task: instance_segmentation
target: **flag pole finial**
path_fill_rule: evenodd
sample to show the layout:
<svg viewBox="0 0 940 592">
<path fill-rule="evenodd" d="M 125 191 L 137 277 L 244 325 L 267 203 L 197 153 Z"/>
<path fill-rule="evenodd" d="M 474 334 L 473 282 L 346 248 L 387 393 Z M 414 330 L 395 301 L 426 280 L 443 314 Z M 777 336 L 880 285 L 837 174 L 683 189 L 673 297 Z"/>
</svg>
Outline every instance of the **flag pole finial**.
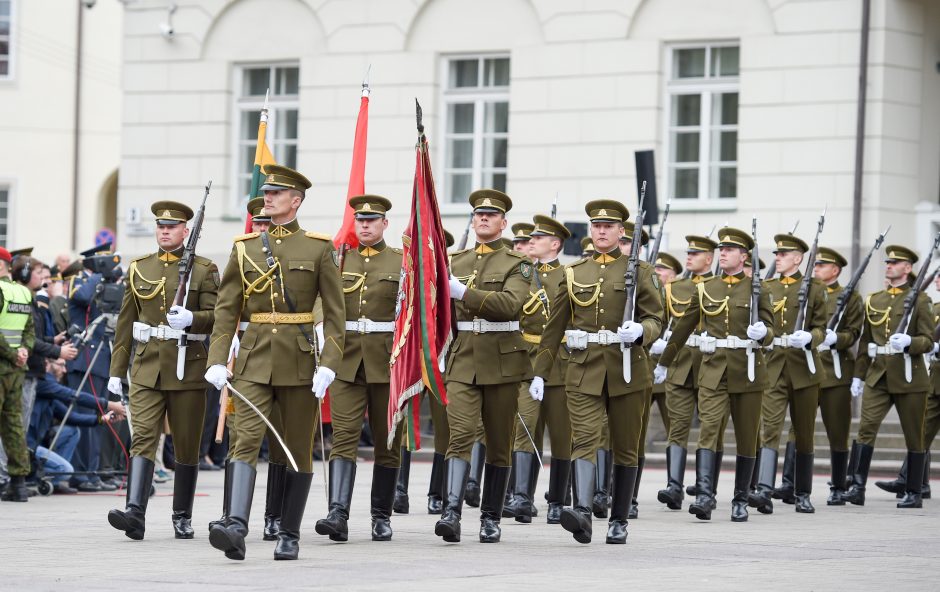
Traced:
<svg viewBox="0 0 940 592">
<path fill-rule="evenodd" d="M 262 111 L 266 112 L 268 111 L 270 88 L 266 89 L 265 97 L 262 109 Z"/>
<path fill-rule="evenodd" d="M 422 135 L 424 134 L 423 117 L 423 112 L 421 107 L 416 97 L 415 101 L 416 107 L 416 120 L 418 133 Z"/>
<path fill-rule="evenodd" d="M 362 97 L 369 97 L 371 90 L 370 84 L 371 64 L 368 65 L 368 66 L 362 82 Z"/>
</svg>

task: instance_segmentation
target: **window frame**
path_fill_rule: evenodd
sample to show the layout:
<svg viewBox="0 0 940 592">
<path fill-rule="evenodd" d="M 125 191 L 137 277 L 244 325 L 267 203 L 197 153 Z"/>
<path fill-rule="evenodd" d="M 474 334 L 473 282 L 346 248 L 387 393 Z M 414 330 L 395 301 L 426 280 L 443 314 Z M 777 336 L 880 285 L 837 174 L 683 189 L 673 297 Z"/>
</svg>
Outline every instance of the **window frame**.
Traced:
<svg viewBox="0 0 940 592">
<path fill-rule="evenodd" d="M 465 201 L 461 201 L 461 196 L 453 201 L 447 193 L 448 171 L 452 168 L 447 165 L 449 153 L 447 147 L 448 138 L 451 134 L 448 130 L 449 106 L 454 103 L 474 103 L 473 149 L 470 173 L 471 177 L 471 191 L 483 187 L 483 180 L 487 170 L 492 174 L 501 169 L 508 179 L 509 120 L 511 115 L 510 105 L 512 57 L 509 51 L 485 51 L 483 52 L 442 54 L 439 61 L 440 89 L 440 122 L 436 136 L 440 149 L 435 159 L 437 170 L 441 171 L 438 187 L 439 203 L 442 213 L 449 214 L 462 213 L 466 211 Z M 481 66 L 478 76 L 482 78 L 486 74 L 482 64 L 488 59 L 508 59 L 510 64 L 510 80 L 507 86 L 454 88 L 449 87 L 450 75 L 450 64 L 455 61 L 477 59 Z M 507 167 L 486 167 L 484 161 L 485 139 L 494 135 L 498 138 L 504 135 L 507 142 Z M 486 119 L 485 104 L 504 101 L 507 105 L 507 132 L 485 132 Z"/>
<path fill-rule="evenodd" d="M 0 74 L 0 83 L 14 81 L 16 77 L 15 58 L 16 53 L 15 49 L 16 45 L 16 29 L 15 25 L 17 18 L 17 0 L 9 0 L 10 6 L 9 20 L 8 49 L 7 59 L 8 71 L 6 75 Z"/>
<path fill-rule="evenodd" d="M 733 127 L 735 131 L 740 132 L 740 55 L 741 43 L 738 39 L 670 43 L 664 46 L 664 67 L 663 95 L 665 99 L 662 124 L 663 128 L 664 176 L 665 193 L 677 210 L 697 210 L 720 211 L 736 210 L 740 192 L 733 197 L 722 198 L 717 196 L 717 188 L 712 198 L 712 184 L 718 183 L 718 178 L 712 174 L 711 167 L 722 161 L 712 160 L 712 131 L 719 131 L 723 128 Z M 697 198 L 676 198 L 674 193 L 672 152 L 674 148 L 672 119 L 673 99 L 676 95 L 696 94 L 701 97 L 699 131 L 699 158 L 696 166 L 699 170 L 698 180 L 699 194 Z M 706 49 L 706 77 L 674 80 L 676 51 L 686 49 Z M 739 51 L 739 68 L 737 76 L 715 77 L 708 76 L 711 63 L 711 52 L 717 48 L 737 47 Z M 713 95 L 734 92 L 738 94 L 738 123 L 732 126 L 715 123 L 713 116 Z M 735 160 L 736 180 L 739 176 L 739 166 Z"/>
<path fill-rule="evenodd" d="M 6 191 L 7 195 L 7 213 L 5 222 L 7 231 L 5 238 L 5 246 L 4 240 L 0 240 L 0 245 L 4 245 L 8 250 L 15 242 L 16 238 L 14 229 L 16 228 L 15 219 L 15 206 L 14 208 L 16 189 L 16 179 L 7 177 L 0 176 L 0 191 Z"/>
<path fill-rule="evenodd" d="M 269 62 L 244 62 L 233 65 L 232 137 L 230 152 L 232 156 L 231 183 L 229 210 L 230 217 L 242 219 L 245 213 L 246 195 L 241 194 L 241 185 L 248 171 L 240 170 L 242 151 L 247 145 L 242 137 L 242 119 L 245 112 L 260 112 L 264 103 L 264 96 L 242 96 L 242 89 L 246 70 L 266 68 L 271 70 L 270 76 L 275 76 L 274 71 L 278 68 L 298 68 L 298 84 L 297 95 L 276 95 L 272 93 L 269 99 L 269 115 L 266 138 L 269 147 L 277 160 L 278 145 L 293 144 L 299 155 L 300 143 L 300 113 L 301 101 L 300 60 L 281 60 Z M 277 124 L 278 112 L 292 109 L 298 112 L 298 129 L 297 138 L 284 140 L 277 137 Z"/>
</svg>

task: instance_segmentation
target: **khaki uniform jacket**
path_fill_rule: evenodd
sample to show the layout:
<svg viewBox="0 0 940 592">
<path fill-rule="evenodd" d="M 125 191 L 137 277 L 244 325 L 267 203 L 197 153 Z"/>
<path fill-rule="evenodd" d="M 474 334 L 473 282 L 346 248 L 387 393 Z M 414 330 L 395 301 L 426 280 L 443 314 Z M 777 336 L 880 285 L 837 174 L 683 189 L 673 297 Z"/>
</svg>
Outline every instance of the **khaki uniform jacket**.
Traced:
<svg viewBox="0 0 940 592">
<path fill-rule="evenodd" d="M 904 302 L 911 289 L 909 283 L 897 288 L 889 288 L 869 295 L 865 303 L 865 319 L 859 345 L 859 357 L 856 363 L 855 376 L 864 380 L 869 386 L 874 387 L 884 376 L 888 391 L 897 394 L 908 393 L 929 392 L 931 386 L 923 355 L 933 350 L 933 313 L 929 298 L 923 293 L 918 295 L 907 332 L 912 338 L 908 351 L 912 366 L 912 382 L 908 383 L 905 378 L 905 363 L 903 355 L 879 355 L 872 359 L 867 354 L 868 345 L 872 343 L 883 347 L 897 328 L 903 315 Z"/>
<path fill-rule="evenodd" d="M 401 274 L 402 251 L 388 246 L 382 241 L 370 247 L 362 246 L 346 253 L 342 275 L 345 304 L 345 320 L 352 321 L 366 319 L 376 322 L 394 322 Z M 359 333 L 348 329 L 345 334 L 344 356 L 336 371 L 337 378 L 346 382 L 354 383 L 360 367 L 364 366 L 365 376 L 367 384 L 386 383 L 390 381 L 389 361 L 392 349 L 394 332 Z"/>
<path fill-rule="evenodd" d="M 809 371 L 806 356 L 803 350 L 781 345 L 775 346 L 766 356 L 769 385 L 777 384 L 783 372 L 787 372 L 792 388 L 799 389 L 820 384 L 824 376 L 818 352 L 816 348 L 824 340 L 827 319 L 826 312 L 826 295 L 825 286 L 817 280 L 811 280 L 805 317 L 805 330 L 812 332 L 811 352 L 816 370 L 815 374 Z M 773 327 L 775 335 L 781 337 L 791 334 L 802 328 L 794 326 L 799 311 L 798 296 L 802 279 L 802 273 L 798 271 L 791 276 L 784 278 L 777 278 L 764 282 L 763 290 L 769 293 L 773 312 Z"/>
<path fill-rule="evenodd" d="M 304 232 L 295 219 L 286 225 L 273 225 L 268 232 L 275 267 L 269 270 L 259 232 L 238 236 L 223 275 L 216 310 L 215 326 L 212 334 L 207 365 L 226 364 L 233 334 L 241 320 L 249 323 L 241 338 L 234 369 L 235 377 L 246 381 L 277 386 L 311 385 L 315 364 L 314 353 L 300 326 L 311 339 L 315 339 L 312 317 L 317 295 L 322 297 L 325 341 L 320 359 L 322 365 L 335 370 L 342 360 L 345 331 L 345 310 L 337 257 L 328 236 L 318 233 Z M 272 320 L 290 318 L 291 312 L 284 295 L 286 287 L 298 315 L 309 315 L 309 321 L 297 325 Z"/>
<path fill-rule="evenodd" d="M 940 394 L 940 356 L 934 356 L 933 360 L 930 366 L 930 376 L 933 390 L 929 391 L 933 394 Z M 933 338 L 937 338 L 936 327 L 940 326 L 940 302 L 932 304 L 933 322 L 935 328 Z"/>
<path fill-rule="evenodd" d="M 710 272 L 688 278 L 679 278 L 667 284 L 665 289 L 666 305 L 666 321 L 667 327 L 674 326 L 683 315 L 689 304 L 697 295 L 697 284 L 715 276 Z M 668 368 L 666 383 L 681 387 L 693 388 L 697 381 L 697 374 L 702 358 L 702 354 L 697 348 L 683 347 L 678 352 L 675 359 Z"/>
<path fill-rule="evenodd" d="M 169 253 L 162 251 L 135 259 L 129 265 L 122 305 L 116 327 L 110 367 L 110 376 L 123 377 L 131 365 L 131 381 L 139 386 L 166 391 L 202 389 L 208 386 L 204 379 L 207 350 L 205 341 L 188 340 L 183 381 L 176 377 L 178 341 L 152 338 L 146 343 L 137 343 L 132 364 L 130 358 L 133 342 L 132 329 L 134 322 L 144 323 L 152 327 L 169 326 L 166 315 L 172 305 L 179 283 L 179 263 L 183 248 Z M 186 308 L 193 312 L 193 321 L 186 333 L 210 335 L 214 325 L 214 313 L 219 285 L 219 271 L 212 261 L 196 255 L 192 269 L 186 301 Z"/>
<path fill-rule="evenodd" d="M 863 319 L 863 310 L 861 297 L 856 290 L 850 297 L 842 319 L 836 329 L 837 339 L 832 349 L 827 348 L 819 354 L 824 373 L 820 388 L 850 385 L 854 374 L 855 361 L 854 346 L 858 339 L 862 329 Z M 827 323 L 835 312 L 839 296 L 845 288 L 835 283 L 826 287 L 828 298 L 826 304 L 826 313 Z M 842 379 L 836 378 L 833 367 L 833 348 L 840 359 Z"/>
<path fill-rule="evenodd" d="M 593 333 L 603 330 L 615 332 L 622 325 L 626 298 L 625 274 L 628 259 L 616 247 L 610 254 L 600 254 L 579 260 L 566 268 L 563 283 L 559 288 L 557 300 L 544 333 L 536 359 L 535 375 L 543 377 L 549 376 L 556 361 L 558 347 L 568 327 Z M 619 345 L 588 344 L 587 350 L 570 350 L 565 377 L 566 391 L 601 396 L 606 382 L 608 396 L 618 396 L 652 388 L 652 376 L 649 366 L 646 344 L 650 344 L 661 335 L 663 326 L 663 301 L 659 291 L 660 283 L 651 265 L 641 261 L 637 268 L 637 287 L 634 320 L 643 325 L 643 337 L 630 348 L 632 380 L 628 385 L 623 377 L 623 354 Z"/>
<path fill-rule="evenodd" d="M 551 310 L 558 297 L 557 293 L 562 284 L 565 273 L 564 268 L 557 259 L 547 263 L 537 264 L 530 288 L 529 297 L 522 309 L 523 315 L 520 322 L 524 337 L 529 344 L 530 361 L 534 367 L 542 334 L 547 325 Z M 564 362 L 567 358 L 567 352 L 563 345 L 558 348 L 559 357 L 553 367 L 551 373 L 545 380 L 545 384 L 549 386 L 557 386 L 564 385 Z M 537 275 L 541 284 L 545 299 L 548 303 L 547 310 L 543 301 L 538 295 L 540 290 L 536 281 Z"/>
<path fill-rule="evenodd" d="M 692 298 L 682 317 L 676 324 L 659 362 L 665 366 L 671 365 L 696 327 L 701 327 L 708 336 L 724 340 L 730 335 L 747 340 L 747 328 L 750 323 L 751 280 L 743 273 L 732 276 L 713 277 L 697 285 L 696 297 Z M 755 379 L 753 383 L 747 379 L 748 362 L 746 349 L 734 349 L 716 348 L 715 353 L 703 354 L 698 374 L 698 386 L 714 390 L 724 381 L 730 394 L 735 394 L 762 391 L 767 387 L 767 371 L 763 353 L 760 348 L 755 348 Z M 774 335 L 773 321 L 769 297 L 766 291 L 761 291 L 758 319 L 766 325 L 769 330 L 760 345 L 765 347 L 771 343 Z"/>
<path fill-rule="evenodd" d="M 456 321 L 463 322 L 481 319 L 493 322 L 519 321 L 528 293 L 534 267 L 526 257 L 505 248 L 501 239 L 451 254 L 451 273 L 468 287 L 461 301 L 455 299 Z M 517 383 L 532 377 L 532 370 L 528 355 L 528 346 L 520 331 L 475 333 L 468 331 L 458 331 L 448 354 L 445 380 L 480 385 Z"/>
</svg>

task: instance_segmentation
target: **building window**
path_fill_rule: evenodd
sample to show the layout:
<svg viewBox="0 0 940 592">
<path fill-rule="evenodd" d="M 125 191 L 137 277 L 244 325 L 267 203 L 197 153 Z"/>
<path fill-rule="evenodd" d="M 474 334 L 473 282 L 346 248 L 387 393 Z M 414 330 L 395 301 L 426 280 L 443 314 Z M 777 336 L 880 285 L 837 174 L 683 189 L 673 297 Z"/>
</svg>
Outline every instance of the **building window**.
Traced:
<svg viewBox="0 0 940 592">
<path fill-rule="evenodd" d="M 445 67 L 446 82 L 444 86 L 443 105 L 446 119 L 444 128 L 444 189 L 445 201 L 458 202 L 465 200 L 471 191 L 483 187 L 506 191 L 507 172 L 510 59 L 505 56 L 462 56 L 446 58 Z"/>
<path fill-rule="evenodd" d="M 0 0 L 0 79 L 12 78 L 12 44 L 11 40 L 12 34 L 12 10 L 13 12 L 12 0 Z"/>
<path fill-rule="evenodd" d="M 667 143 L 669 196 L 681 200 L 712 200 L 733 199 L 737 197 L 737 145 L 739 78 L 739 48 L 736 44 L 716 43 L 707 45 L 675 46 L 669 49 L 670 70 L 667 85 L 669 113 Z"/>
<path fill-rule="evenodd" d="M 270 89 L 269 104 L 269 115 L 266 133 L 266 141 L 278 164 L 292 168 L 297 166 L 299 100 L 299 67 L 294 65 L 243 66 L 238 70 L 236 112 L 238 131 L 236 185 L 239 207 L 247 200 L 252 176 L 260 115 L 266 92 Z"/>
<path fill-rule="evenodd" d="M 10 213 L 9 200 L 10 191 L 8 186 L 0 186 L 0 246 L 8 247 L 8 243 L 9 213 Z"/>
</svg>

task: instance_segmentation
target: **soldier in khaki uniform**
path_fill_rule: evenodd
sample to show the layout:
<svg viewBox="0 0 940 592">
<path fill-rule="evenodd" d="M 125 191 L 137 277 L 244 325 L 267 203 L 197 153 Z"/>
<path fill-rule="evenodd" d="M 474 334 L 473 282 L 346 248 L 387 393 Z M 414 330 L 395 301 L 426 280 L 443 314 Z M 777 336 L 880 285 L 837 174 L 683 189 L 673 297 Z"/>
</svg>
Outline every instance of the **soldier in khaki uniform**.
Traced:
<svg viewBox="0 0 940 592">
<path fill-rule="evenodd" d="M 514 445 L 512 495 L 503 512 L 503 517 L 513 517 L 516 521 L 529 523 L 535 515 L 534 494 L 540 467 L 529 433 L 540 451 L 545 429 L 548 429 L 552 454 L 548 498 L 549 505 L 547 520 L 549 524 L 559 524 L 570 472 L 571 429 L 564 386 L 563 357 L 567 355 L 563 346 L 558 351 L 560 363 L 556 364 L 548 378 L 544 396 L 540 401 L 530 396 L 528 380 L 521 383 L 518 398 L 520 421 L 524 422 L 525 427 L 517 425 Z M 563 224 L 547 216 L 536 214 L 530 236 L 530 251 L 536 267 L 529 290 L 529 297 L 523 306 L 521 324 L 523 338 L 529 343 L 530 359 L 534 361 L 543 331 L 548 321 L 557 290 L 562 283 L 565 272 L 557 257 L 570 233 Z"/>
<path fill-rule="evenodd" d="M 891 405 L 896 407 L 906 442 L 908 475 L 921 477 L 925 468 L 926 454 L 924 427 L 928 393 L 931 387 L 924 355 L 934 350 L 933 336 L 935 328 L 929 299 L 925 293 L 918 294 L 906 332 L 898 332 L 905 302 L 911 291 L 912 268 L 918 259 L 916 253 L 902 246 L 893 245 L 885 247 L 887 289 L 869 295 L 864 304 L 865 319 L 860 340 L 860 351 L 851 388 L 854 397 L 864 394 L 856 444 L 857 465 L 851 468 L 853 483 L 843 498 L 854 505 L 864 505 L 867 480 L 878 430 Z M 905 493 L 897 508 L 922 508 L 922 479 L 912 478 L 907 480 Z"/>
<path fill-rule="evenodd" d="M 627 518 L 636 477 L 644 410 L 650 397 L 652 382 L 645 344 L 658 338 L 662 329 L 663 304 L 659 294 L 659 282 L 650 264 L 640 261 L 636 270 L 636 294 L 633 320 L 623 319 L 627 295 L 625 277 L 628 260 L 617 246 L 629 214 L 624 205 L 611 199 L 588 202 L 586 209 L 591 225 L 591 234 L 597 253 L 568 266 L 537 354 L 535 372 L 530 390 L 536 398 L 544 392 L 544 378 L 551 374 L 563 336 L 570 353 L 565 378 L 573 434 L 572 473 L 575 507 L 562 510 L 561 523 L 580 543 L 590 543 L 592 536 L 591 513 L 595 482 L 595 452 L 601 445 L 602 423 L 608 422 L 613 460 L 613 499 L 607 539 L 610 544 L 626 543 Z M 624 356 L 628 356 L 630 380 L 626 377 Z"/>
<path fill-rule="evenodd" d="M 765 282 L 764 288 L 770 295 L 774 316 L 774 348 L 767 354 L 768 390 L 764 398 L 762 413 L 762 434 L 757 487 L 749 499 L 750 506 L 765 514 L 773 513 L 772 495 L 776 476 L 778 449 L 783 424 L 788 405 L 795 432 L 795 510 L 800 513 L 814 513 L 814 508 L 810 500 L 813 473 L 815 420 L 819 397 L 819 387 L 824 375 L 817 348 L 826 337 L 826 287 L 817 280 L 811 280 L 803 327 L 795 326 L 800 307 L 798 297 L 803 277 L 800 268 L 804 255 L 810 249 L 805 242 L 790 234 L 779 234 L 774 236 L 777 278 Z"/>
<path fill-rule="evenodd" d="M 355 231 L 360 246 L 346 255 L 342 274 L 345 298 L 346 334 L 343 359 L 337 370 L 337 379 L 331 387 L 331 415 L 333 427 L 333 444 L 330 457 L 329 515 L 316 523 L 316 532 L 335 541 L 348 540 L 347 524 L 356 471 L 356 460 L 364 415 L 368 417 L 374 441 L 374 458 L 371 497 L 372 541 L 389 541 L 393 537 L 390 522 L 400 459 L 400 429 L 391 446 L 387 446 L 387 419 L 389 400 L 389 357 L 391 353 L 403 251 L 386 245 L 383 237 L 388 225 L 386 213 L 393 206 L 388 199 L 373 194 L 351 197 L 348 204 L 354 209 Z"/>
<path fill-rule="evenodd" d="M 300 471 L 286 471 L 283 506 L 274 559 L 296 559 L 299 551 L 299 530 L 311 481 L 313 436 L 318 414 L 317 398 L 323 397 L 343 356 L 345 310 L 337 257 L 328 236 L 302 230 L 295 216 L 311 183 L 297 171 L 272 164 L 265 168 L 264 204 L 273 221 L 267 232 L 237 236 L 220 288 L 205 378 L 220 389 L 229 376 L 225 367 L 235 327 L 245 323 L 234 367 L 232 386 L 269 417 L 274 406 L 279 407 L 284 430 L 282 435 Z M 230 509 L 224 526 L 213 526 L 209 542 L 231 559 L 244 559 L 245 547 L 258 451 L 266 431 L 264 421 L 239 399 L 235 406 L 238 436 L 230 467 Z M 318 369 L 313 309 L 318 295 L 322 298 L 325 336 Z"/>
<path fill-rule="evenodd" d="M 473 192 L 468 198 L 474 210 L 473 227 L 477 242 L 475 247 L 454 253 L 451 258 L 450 293 L 456 304 L 457 333 L 447 357 L 445 383 L 448 400 L 447 410 L 450 436 L 446 465 L 446 499 L 441 519 L 435 524 L 435 534 L 448 542 L 459 542 L 462 508 L 470 466 L 471 450 L 481 417 L 485 433 L 486 451 L 481 509 L 480 542 L 499 542 L 501 534 L 499 523 L 509 478 L 519 383 L 532 377 L 527 344 L 518 329 L 522 306 L 527 297 L 533 269 L 528 257 L 507 249 L 500 237 L 506 225 L 505 215 L 513 204 L 508 196 L 496 190 L 484 189 Z"/>
<path fill-rule="evenodd" d="M 682 264 L 673 256 L 668 253 L 660 252 L 654 264 L 654 269 L 659 277 L 660 284 L 664 289 L 660 291 L 665 301 L 665 287 L 671 282 L 676 280 L 678 276 L 683 270 Z M 653 385 L 652 394 L 652 403 L 655 403 L 660 413 L 667 436 L 670 428 L 670 419 L 666 400 L 665 383 Z M 650 366 L 652 370 L 658 362 L 659 355 L 654 355 L 650 353 Z M 668 312 L 665 317 L 668 323 Z"/>
<path fill-rule="evenodd" d="M 667 371 L 695 331 L 700 331 L 699 348 L 703 355 L 697 378 L 701 429 L 696 457 L 696 481 L 697 497 L 688 510 L 701 520 L 709 520 L 715 507 L 716 458 L 721 436 L 729 413 L 733 419 L 738 455 L 736 461 L 735 483 L 731 520 L 739 523 L 748 520 L 747 499 L 750 479 L 755 465 L 763 393 L 767 383 L 767 372 L 761 347 L 769 345 L 773 338 L 773 319 L 767 291 L 761 291 L 758 322 L 751 324 L 752 284 L 744 272 L 745 259 L 755 243 L 750 235 L 740 230 L 726 227 L 719 230 L 719 264 L 722 276 L 709 278 L 697 284 L 682 315 L 677 321 L 655 372 L 656 380 L 666 380 Z"/>
<path fill-rule="evenodd" d="M 667 438 L 667 488 L 659 491 L 657 499 L 670 509 L 678 510 L 682 507 L 684 477 L 687 459 L 687 446 L 697 399 L 697 376 L 703 353 L 698 348 L 700 329 L 696 329 L 689 337 L 687 344 L 679 349 L 673 362 L 669 365 L 665 382 L 666 404 L 670 419 L 670 426 Z M 689 235 L 685 237 L 687 243 L 685 267 L 689 275 L 665 284 L 666 331 L 662 339 L 652 343 L 651 353 L 661 354 L 671 334 L 671 328 L 682 318 L 685 309 L 694 298 L 698 284 L 712 277 L 714 251 L 718 245 L 708 237 Z M 721 446 L 716 449 L 715 485 L 721 461 Z"/>
<path fill-rule="evenodd" d="M 216 266 L 207 258 L 195 256 L 184 306 L 172 305 L 179 283 L 179 265 L 189 231 L 185 223 L 193 218 L 193 211 L 185 204 L 160 200 L 150 207 L 156 218 L 157 252 L 133 260 L 129 265 L 123 301 L 117 323 L 111 360 L 108 390 L 119 396 L 122 392 L 121 380 L 131 365 L 129 400 L 133 429 L 126 509 L 108 512 L 109 524 L 137 541 L 144 537 L 146 508 L 150 493 L 156 450 L 167 417 L 173 437 L 176 462 L 172 521 L 176 538 L 189 539 L 194 536 L 191 524 L 193 501 L 199 468 L 199 449 L 205 412 L 207 384 L 203 377 L 207 353 L 205 341 L 213 326 L 219 276 Z M 185 334 L 188 340 L 183 377 L 177 377 L 178 341 Z M 136 347 L 133 365 L 130 358 L 132 347 Z"/>
<path fill-rule="evenodd" d="M 530 245 L 531 233 L 534 229 L 534 225 L 526 222 L 521 222 L 512 225 L 511 230 L 513 234 L 512 241 L 512 249 L 527 257 L 530 257 Z"/>
</svg>

